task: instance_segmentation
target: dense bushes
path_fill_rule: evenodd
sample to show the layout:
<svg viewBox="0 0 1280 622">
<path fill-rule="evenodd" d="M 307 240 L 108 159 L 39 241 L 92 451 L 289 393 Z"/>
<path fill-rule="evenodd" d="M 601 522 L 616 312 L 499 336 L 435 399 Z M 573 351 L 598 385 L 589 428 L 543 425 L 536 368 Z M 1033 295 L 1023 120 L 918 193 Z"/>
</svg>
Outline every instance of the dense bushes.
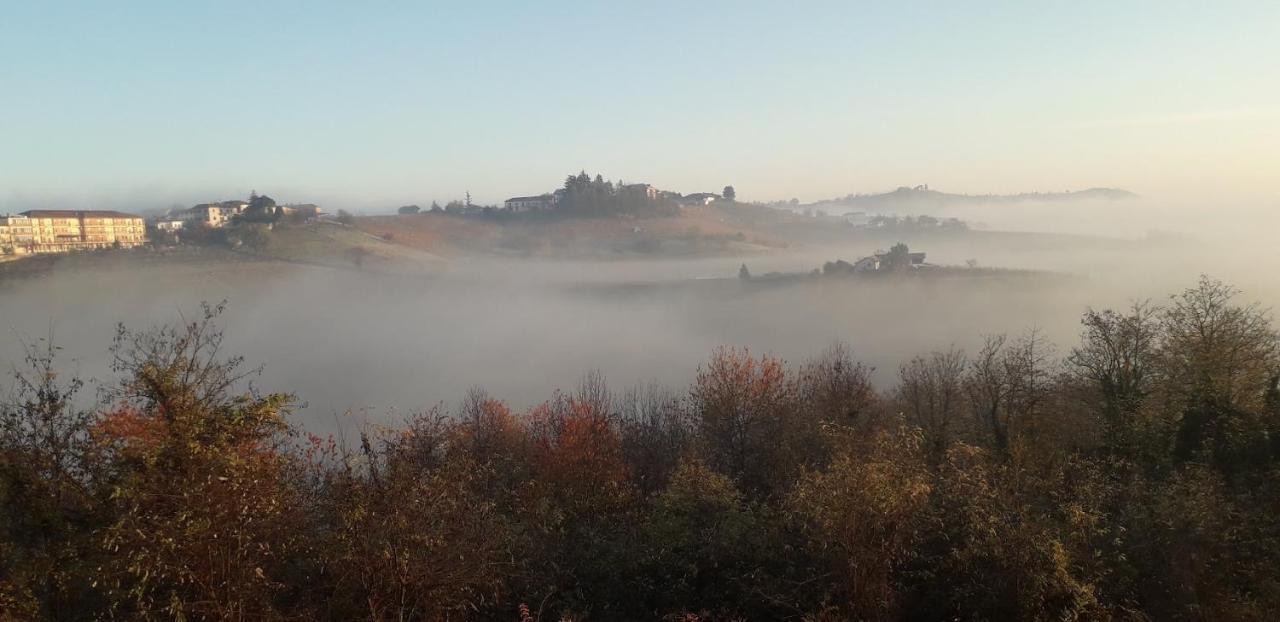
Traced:
<svg viewBox="0 0 1280 622">
<path fill-rule="evenodd" d="M 901 367 L 893 390 L 879 392 L 843 345 L 797 366 L 742 350 L 716 350 L 686 392 L 651 386 L 615 393 L 598 373 L 522 415 L 476 389 L 454 410 L 422 413 L 401 430 L 368 430 L 356 446 L 303 434 L 286 423 L 292 397 L 253 391 L 238 359 L 223 358 L 214 307 L 192 324 L 139 333 L 120 330 L 113 349 L 117 377 L 104 382 L 101 406 L 79 410 L 81 383 L 58 374 L 53 347 L 33 348 L 0 412 L 0 610 L 6 619 L 601 619 L 967 619 L 1274 619 L 1280 604 L 1280 397 L 1276 335 L 1261 309 L 1236 303 L 1234 290 L 1206 278 L 1165 305 L 1086 313 L 1081 345 L 1058 357 L 1038 336 L 992 337 L 972 357 L 955 350 L 919 356 Z"/>
</svg>

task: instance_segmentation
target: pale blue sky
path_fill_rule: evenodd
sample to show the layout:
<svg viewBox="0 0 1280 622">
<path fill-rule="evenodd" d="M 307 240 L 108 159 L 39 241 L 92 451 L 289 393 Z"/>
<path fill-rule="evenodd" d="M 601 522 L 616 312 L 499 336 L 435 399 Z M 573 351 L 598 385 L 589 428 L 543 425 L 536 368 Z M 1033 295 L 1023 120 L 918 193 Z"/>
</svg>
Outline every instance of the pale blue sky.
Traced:
<svg viewBox="0 0 1280 622">
<path fill-rule="evenodd" d="M 183 202 L 262 191 L 287 201 L 317 200 L 371 207 L 454 198 L 469 190 L 483 203 L 551 188 L 567 173 L 581 168 L 686 192 L 715 190 L 731 182 L 746 199 L 815 198 L 921 183 L 960 192 L 1010 192 L 1110 185 L 1150 194 L 1273 196 L 1280 173 L 1280 2 L 967 2 L 963 3 L 707 2 L 36 2 L 0 0 L 0 211 L 40 201 L 129 201 L 140 196 Z"/>
</svg>

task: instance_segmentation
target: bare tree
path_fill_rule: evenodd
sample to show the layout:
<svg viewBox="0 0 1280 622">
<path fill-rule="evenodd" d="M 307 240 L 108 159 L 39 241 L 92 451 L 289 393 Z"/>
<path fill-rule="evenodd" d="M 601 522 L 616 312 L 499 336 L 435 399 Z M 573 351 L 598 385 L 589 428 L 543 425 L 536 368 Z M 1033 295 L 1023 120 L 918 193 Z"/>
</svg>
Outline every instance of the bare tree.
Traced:
<svg viewBox="0 0 1280 622">
<path fill-rule="evenodd" d="M 1255 303 L 1240 305 L 1233 302 L 1240 291 L 1207 276 L 1202 276 L 1197 286 L 1172 297 L 1161 318 L 1164 339 L 1158 350 L 1164 387 L 1170 396 L 1183 404 L 1212 401 L 1235 408 L 1251 408 L 1260 406 L 1270 380 L 1280 365 L 1280 343 L 1270 321 L 1269 312 Z"/>
<path fill-rule="evenodd" d="M 963 407 L 964 389 L 964 375 L 968 361 L 963 351 L 952 348 L 946 351 L 933 352 L 928 357 L 918 356 L 899 368 L 899 384 L 896 394 L 908 422 L 922 429 L 927 449 L 932 460 L 940 460 L 963 424 L 960 414 Z"/>
<path fill-rule="evenodd" d="M 1098 311 L 1088 309 L 1081 320 L 1084 327 L 1081 345 L 1072 350 L 1067 361 L 1076 378 L 1085 381 L 1099 400 L 1106 435 L 1113 446 L 1131 441 L 1136 415 L 1152 388 L 1155 360 L 1161 330 L 1156 316 L 1159 310 L 1146 301 L 1135 302 L 1124 314 L 1111 310 Z"/>
<path fill-rule="evenodd" d="M 692 430 L 688 414 L 675 394 L 656 382 L 625 390 L 616 402 L 622 452 L 635 484 L 644 492 L 651 493 L 664 488 L 679 465 L 681 457 L 692 435 Z"/>
<path fill-rule="evenodd" d="M 851 348 L 843 342 L 837 342 L 828 348 L 819 356 L 806 362 L 799 370 L 797 381 L 799 395 L 816 417 L 815 423 L 825 422 L 849 425 L 862 422 L 875 401 L 875 394 L 870 381 L 870 375 L 875 369 L 853 359 Z"/>
<path fill-rule="evenodd" d="M 978 429 L 988 433 L 992 442 L 999 451 L 1006 452 L 1008 448 L 1007 413 L 1007 402 L 1010 391 L 1003 361 L 1004 349 L 1008 336 L 1001 334 L 987 336 L 982 347 L 972 361 L 965 379 L 965 390 L 969 397 L 974 416 L 974 424 Z"/>
<path fill-rule="evenodd" d="M 591 370 L 580 379 L 577 390 L 574 396 L 577 401 L 587 408 L 590 413 L 600 417 L 611 418 L 613 402 L 614 397 L 602 372 L 598 370 Z"/>
<path fill-rule="evenodd" d="M 1049 369 L 1052 349 L 1039 332 L 1034 329 L 1011 343 L 1005 335 L 988 336 L 978 353 L 969 366 L 965 385 L 975 417 L 975 424 L 986 433 L 997 452 L 1006 457 L 1011 457 L 1012 443 L 1017 436 L 1032 432 L 1042 402 L 1048 392 L 1050 376 Z"/>
<path fill-rule="evenodd" d="M 1039 438 L 1044 404 L 1049 396 L 1053 377 L 1052 366 L 1054 362 L 1052 346 L 1037 329 L 1032 329 L 1012 343 L 1006 350 L 1003 363 L 1008 388 L 1006 430 L 1008 440 L 1015 441 L 1022 437 Z"/>
</svg>

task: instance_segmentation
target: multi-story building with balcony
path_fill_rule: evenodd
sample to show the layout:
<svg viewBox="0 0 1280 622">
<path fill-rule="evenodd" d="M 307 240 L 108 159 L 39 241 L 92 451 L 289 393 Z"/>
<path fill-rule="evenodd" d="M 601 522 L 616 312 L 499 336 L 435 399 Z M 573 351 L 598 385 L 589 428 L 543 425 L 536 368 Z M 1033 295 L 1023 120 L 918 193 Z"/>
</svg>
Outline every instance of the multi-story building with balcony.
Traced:
<svg viewBox="0 0 1280 622">
<path fill-rule="evenodd" d="M 30 251 L 34 238 L 31 221 L 27 217 L 19 215 L 0 216 L 0 255 L 11 254 L 22 254 Z"/>
<path fill-rule="evenodd" d="M 0 216 L 0 251 L 9 254 L 46 253 L 105 248 L 129 248 L 143 245 L 146 240 L 145 224 L 142 217 L 115 211 L 97 210 L 32 210 L 13 216 Z"/>
</svg>

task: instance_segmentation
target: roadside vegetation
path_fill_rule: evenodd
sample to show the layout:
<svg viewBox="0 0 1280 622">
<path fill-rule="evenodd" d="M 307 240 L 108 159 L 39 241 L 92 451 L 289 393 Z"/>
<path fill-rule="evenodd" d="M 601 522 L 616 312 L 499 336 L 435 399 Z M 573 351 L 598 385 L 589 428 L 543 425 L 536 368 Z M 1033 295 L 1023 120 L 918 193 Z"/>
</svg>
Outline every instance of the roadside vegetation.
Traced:
<svg viewBox="0 0 1280 622">
<path fill-rule="evenodd" d="M 0 619 L 726 620 L 749 619 L 840 620 L 1270 620 L 1280 609 L 1280 343 L 1267 311 L 1241 302 L 1234 288 L 1207 278 L 1164 301 L 1085 313 L 1080 343 L 1066 352 L 1053 351 L 1037 333 L 989 336 L 976 353 L 942 347 L 903 364 L 892 387 L 877 389 L 851 349 L 841 344 L 795 365 L 761 354 L 726 347 L 713 352 L 687 388 L 613 388 L 597 373 L 523 413 L 477 388 L 461 404 L 420 412 L 399 429 L 369 429 L 352 442 L 311 436 L 288 421 L 297 397 L 255 388 L 256 371 L 223 350 L 216 305 L 191 322 L 144 331 L 120 327 L 111 345 L 114 377 L 97 379 L 98 395 L 63 367 L 52 342 L 32 343 L 0 405 Z"/>
</svg>

